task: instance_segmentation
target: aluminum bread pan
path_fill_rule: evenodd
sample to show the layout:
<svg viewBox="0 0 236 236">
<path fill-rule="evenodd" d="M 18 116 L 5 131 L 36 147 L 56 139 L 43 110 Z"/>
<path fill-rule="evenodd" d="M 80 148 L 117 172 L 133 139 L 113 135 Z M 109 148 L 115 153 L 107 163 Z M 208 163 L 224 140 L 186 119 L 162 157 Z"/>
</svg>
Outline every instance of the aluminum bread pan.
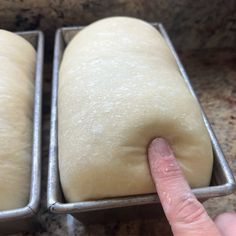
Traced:
<svg viewBox="0 0 236 236">
<path fill-rule="evenodd" d="M 49 154 L 48 192 L 48 206 L 51 212 L 56 213 L 72 214 L 81 220 L 90 221 L 95 218 L 103 218 L 104 221 L 109 220 L 113 217 L 117 220 L 120 211 L 122 212 L 126 208 L 132 211 L 138 207 L 143 208 L 160 203 L 156 194 L 151 194 L 131 196 L 108 199 L 89 201 L 84 201 L 72 203 L 66 203 L 64 199 L 60 184 L 58 165 L 58 132 L 57 128 L 58 122 L 57 106 L 58 94 L 58 73 L 64 50 L 67 45 L 77 32 L 78 32 L 84 27 L 65 27 L 57 30 L 55 37 L 53 72 L 52 100 L 51 107 L 50 141 Z M 207 187 L 192 189 L 197 198 L 202 201 L 213 197 L 217 197 L 230 194 L 235 190 L 235 182 L 234 178 L 221 149 L 203 110 L 202 111 L 205 125 L 210 136 L 214 154 L 214 164 L 211 185 Z M 178 65 L 181 74 L 193 96 L 197 98 L 184 68 L 162 24 L 158 23 L 151 23 L 162 35 L 169 47 Z M 138 215 L 139 210 L 133 212 Z"/>
<path fill-rule="evenodd" d="M 22 231 L 27 231 L 34 230 L 38 225 L 36 218 L 36 214 L 38 210 L 40 202 L 41 171 L 41 120 L 42 98 L 42 82 L 43 66 L 44 44 L 44 34 L 40 31 L 27 31 L 25 32 L 18 32 L 17 34 L 23 37 L 32 44 L 36 51 L 35 79 L 34 96 L 33 120 L 32 143 L 32 160 L 30 192 L 29 200 L 27 205 L 22 208 L 3 211 L 0 211 L 0 234 L 10 234 Z"/>
</svg>

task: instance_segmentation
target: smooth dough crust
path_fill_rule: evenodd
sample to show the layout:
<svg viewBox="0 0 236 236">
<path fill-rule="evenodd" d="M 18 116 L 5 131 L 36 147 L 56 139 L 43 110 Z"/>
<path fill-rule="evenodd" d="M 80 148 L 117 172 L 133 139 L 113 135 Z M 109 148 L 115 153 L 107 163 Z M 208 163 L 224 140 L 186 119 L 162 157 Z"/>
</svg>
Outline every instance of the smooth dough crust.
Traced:
<svg viewBox="0 0 236 236">
<path fill-rule="evenodd" d="M 30 182 L 30 175 L 32 132 L 33 98 L 34 84 L 33 84 L 35 61 L 35 51 L 31 45 L 31 44 L 21 37 L 13 33 L 4 30 L 0 30 L 0 210 L 6 210 L 18 208 L 26 206 L 29 198 Z"/>
<path fill-rule="evenodd" d="M 211 143 L 196 99 L 192 96 L 179 72 L 177 65 L 163 38 L 157 30 L 149 24 L 137 19 L 125 17 L 113 17 L 98 21 L 85 28 L 74 37 L 65 50 L 59 74 L 59 102 L 58 106 L 59 130 L 59 166 L 61 183 L 66 200 L 70 202 L 149 193 L 156 192 L 151 178 L 146 153 L 147 146 L 154 137 L 164 137 L 170 142 L 185 176 L 192 187 L 208 186 L 211 177 L 213 157 Z"/>
</svg>

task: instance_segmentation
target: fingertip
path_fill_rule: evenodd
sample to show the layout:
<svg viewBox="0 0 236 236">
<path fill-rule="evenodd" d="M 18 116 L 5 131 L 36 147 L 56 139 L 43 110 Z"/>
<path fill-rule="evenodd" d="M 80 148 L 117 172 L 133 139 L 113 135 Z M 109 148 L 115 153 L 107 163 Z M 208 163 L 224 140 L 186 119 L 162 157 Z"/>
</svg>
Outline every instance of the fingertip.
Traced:
<svg viewBox="0 0 236 236">
<path fill-rule="evenodd" d="M 174 155 L 167 141 L 163 138 L 155 138 L 151 143 L 149 146 L 148 156 L 151 173 L 151 174 L 156 185 L 158 181 L 159 183 L 157 184 L 161 185 L 166 184 L 162 182 L 164 181 L 165 183 L 165 178 L 161 178 L 164 177 L 168 177 L 169 174 L 171 174 L 171 170 L 175 170 L 179 173 L 180 169 L 178 165 Z M 162 181 L 161 182 L 158 180 L 162 179 Z"/>
<path fill-rule="evenodd" d="M 152 140 L 151 144 L 149 146 L 149 150 L 152 154 L 156 154 L 155 157 L 166 157 L 172 155 L 173 155 L 173 153 L 169 144 L 167 140 L 163 138 L 154 138 L 156 139 Z"/>
</svg>

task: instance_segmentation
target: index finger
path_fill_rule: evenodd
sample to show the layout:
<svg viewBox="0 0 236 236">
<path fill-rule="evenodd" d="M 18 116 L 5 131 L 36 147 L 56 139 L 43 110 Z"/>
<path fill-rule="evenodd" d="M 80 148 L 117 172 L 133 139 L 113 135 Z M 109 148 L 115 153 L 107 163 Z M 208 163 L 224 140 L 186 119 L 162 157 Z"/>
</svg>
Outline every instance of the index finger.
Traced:
<svg viewBox="0 0 236 236">
<path fill-rule="evenodd" d="M 154 140 L 149 147 L 148 154 L 151 172 L 156 188 L 158 194 L 167 218 L 173 229 L 174 228 L 178 231 L 184 230 L 182 235 L 188 235 L 189 232 L 185 232 L 189 227 L 191 231 L 196 230 L 201 231 L 203 226 L 211 229 L 215 228 L 213 222 L 208 215 L 201 203 L 196 199 L 183 175 L 181 170 L 171 149 L 167 142 L 163 138 L 159 138 Z"/>
</svg>

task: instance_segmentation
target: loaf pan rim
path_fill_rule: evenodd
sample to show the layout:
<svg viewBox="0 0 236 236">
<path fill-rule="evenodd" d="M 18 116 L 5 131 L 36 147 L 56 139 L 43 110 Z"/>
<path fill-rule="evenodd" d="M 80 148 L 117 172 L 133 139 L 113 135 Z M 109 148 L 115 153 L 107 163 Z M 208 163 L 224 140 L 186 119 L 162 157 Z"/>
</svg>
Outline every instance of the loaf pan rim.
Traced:
<svg viewBox="0 0 236 236">
<path fill-rule="evenodd" d="M 42 79 L 43 67 L 44 45 L 44 35 L 42 31 L 38 30 L 33 30 L 31 31 L 26 31 L 14 32 L 18 35 L 23 36 L 32 36 L 36 37 L 37 42 L 35 47 L 36 53 L 36 62 L 34 81 L 35 86 L 34 95 L 34 105 L 33 112 L 34 116 L 33 120 L 32 145 L 32 152 L 31 176 L 31 180 L 29 198 L 27 205 L 23 207 L 15 209 L 0 211 L 0 223 L 5 222 L 19 220 L 32 217 L 35 215 L 39 208 L 40 202 L 41 180 L 41 122 L 42 96 Z M 28 39 L 27 41 L 32 44 Z M 0 229 L 1 232 L 1 226 Z"/>
<path fill-rule="evenodd" d="M 92 211 L 106 209 L 111 209 L 117 207 L 132 206 L 125 204 L 111 207 L 105 207 L 103 203 L 104 208 L 94 207 L 94 203 L 105 202 L 110 200 L 83 201 L 72 203 L 64 203 L 57 200 L 57 191 L 61 192 L 59 189 L 60 180 L 59 179 L 57 149 L 57 110 L 57 97 L 58 75 L 59 67 L 62 55 L 59 51 L 60 47 L 63 42 L 62 36 L 63 32 L 73 30 L 81 30 L 84 26 L 74 26 L 70 27 L 64 27 L 60 28 L 56 31 L 55 38 L 54 52 L 53 71 L 52 101 L 51 112 L 50 144 L 49 149 L 48 190 L 47 206 L 52 213 L 71 214 L 82 212 Z M 200 106 L 204 120 L 205 125 L 207 129 L 211 139 L 213 147 L 217 153 L 218 157 L 217 158 L 221 165 L 225 179 L 225 183 L 220 185 L 192 189 L 198 199 L 202 200 L 214 197 L 218 197 L 230 194 L 234 192 L 236 188 L 234 177 L 225 158 L 212 129 L 209 122 L 195 93 L 186 72 L 162 23 L 150 23 L 158 29 L 164 38 L 175 58 L 183 78 L 187 84 L 189 89 L 194 97 L 196 98 Z M 146 197 L 139 195 L 141 201 L 132 205 L 160 203 L 156 194 L 149 194 L 148 199 L 142 199 Z M 137 198 L 137 196 L 132 196 L 121 197 L 124 201 L 124 198 Z M 113 201 L 120 201 L 119 197 L 111 200 Z M 92 203 L 91 207 L 88 206 Z"/>
</svg>

